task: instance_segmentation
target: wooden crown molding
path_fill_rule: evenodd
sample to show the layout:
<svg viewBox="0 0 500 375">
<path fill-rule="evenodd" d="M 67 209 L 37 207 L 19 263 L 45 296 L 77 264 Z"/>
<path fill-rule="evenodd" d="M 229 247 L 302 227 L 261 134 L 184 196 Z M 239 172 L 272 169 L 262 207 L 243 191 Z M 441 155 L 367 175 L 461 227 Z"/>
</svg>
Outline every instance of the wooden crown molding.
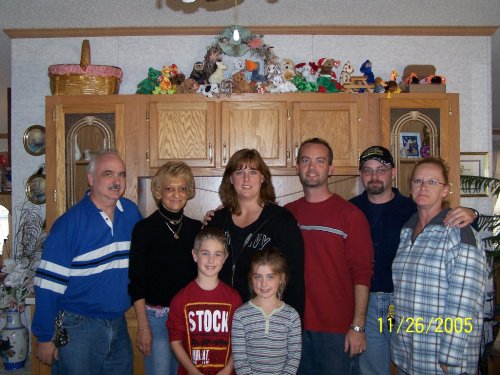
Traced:
<svg viewBox="0 0 500 375">
<path fill-rule="evenodd" d="M 247 26 L 253 33 L 268 35 L 377 35 L 424 36 L 492 36 L 496 31 L 498 26 L 470 26 L 466 27 L 452 26 Z M 53 38 L 76 37 L 99 37 L 122 36 L 147 36 L 170 35 L 218 35 L 225 26 L 209 26 L 205 27 L 132 27 L 98 28 L 24 29 L 4 29 L 7 36 L 12 39 L 23 38 Z"/>
</svg>

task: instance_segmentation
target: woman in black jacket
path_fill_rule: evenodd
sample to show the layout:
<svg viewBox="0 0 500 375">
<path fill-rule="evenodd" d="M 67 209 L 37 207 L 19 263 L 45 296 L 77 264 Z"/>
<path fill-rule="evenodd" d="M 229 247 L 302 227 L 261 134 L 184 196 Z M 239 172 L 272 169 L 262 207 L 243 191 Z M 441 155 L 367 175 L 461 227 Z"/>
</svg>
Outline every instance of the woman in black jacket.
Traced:
<svg viewBox="0 0 500 375">
<path fill-rule="evenodd" d="M 219 275 L 222 280 L 235 288 L 241 295 L 244 301 L 250 300 L 248 276 L 250 269 L 250 259 L 254 253 L 269 247 L 277 247 L 285 256 L 289 265 L 290 273 L 290 280 L 284 295 L 284 301 L 293 307 L 303 316 L 304 306 L 304 251 L 303 240 L 296 221 L 292 214 L 286 209 L 277 204 L 274 188 L 272 184 L 270 171 L 258 152 L 253 149 L 242 149 L 233 154 L 226 167 L 219 190 L 219 195 L 224 208 L 216 210 L 208 225 L 223 229 L 229 245 L 229 255 Z"/>
</svg>

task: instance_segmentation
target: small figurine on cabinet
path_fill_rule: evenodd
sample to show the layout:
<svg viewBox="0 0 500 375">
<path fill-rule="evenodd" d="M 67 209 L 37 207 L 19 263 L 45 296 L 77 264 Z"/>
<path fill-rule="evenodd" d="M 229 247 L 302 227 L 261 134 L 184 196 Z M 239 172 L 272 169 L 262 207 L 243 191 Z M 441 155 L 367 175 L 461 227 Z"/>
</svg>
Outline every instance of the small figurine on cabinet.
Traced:
<svg viewBox="0 0 500 375">
<path fill-rule="evenodd" d="M 216 64 L 217 67 L 215 71 L 208 79 L 209 83 L 214 84 L 214 83 L 219 84 L 225 79 L 224 74 L 224 72 L 229 68 L 221 61 L 217 61 Z"/>
</svg>

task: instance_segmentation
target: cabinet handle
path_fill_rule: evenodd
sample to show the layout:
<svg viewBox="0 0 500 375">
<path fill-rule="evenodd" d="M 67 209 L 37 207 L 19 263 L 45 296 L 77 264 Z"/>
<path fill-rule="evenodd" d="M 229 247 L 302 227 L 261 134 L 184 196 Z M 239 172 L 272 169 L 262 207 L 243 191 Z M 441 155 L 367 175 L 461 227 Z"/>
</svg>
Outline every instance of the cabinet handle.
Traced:
<svg viewBox="0 0 500 375">
<path fill-rule="evenodd" d="M 53 191 L 53 201 L 56 202 L 57 202 L 57 191 L 55 188 Z"/>
<path fill-rule="evenodd" d="M 223 162 L 225 163 L 227 160 L 227 150 L 226 143 L 224 143 L 223 146 Z"/>
<path fill-rule="evenodd" d="M 291 118 L 290 110 L 291 109 L 287 108 L 287 119 L 290 120 Z"/>
<path fill-rule="evenodd" d="M 289 160 L 290 160 L 290 151 L 288 148 L 286 151 L 286 159 Z"/>
<path fill-rule="evenodd" d="M 213 148 L 211 143 L 210 142 L 208 146 L 209 150 L 209 162 L 212 163 L 213 159 Z"/>
<path fill-rule="evenodd" d="M 146 161 L 149 162 L 150 161 L 149 150 L 146 150 L 146 156 L 145 154 L 146 158 Z"/>
<path fill-rule="evenodd" d="M 362 111 L 358 110 L 358 122 L 361 122 L 361 112 Z"/>
<path fill-rule="evenodd" d="M 297 142 L 295 144 L 295 159 L 299 158 L 298 157 L 299 146 Z"/>
<path fill-rule="evenodd" d="M 451 116 L 453 114 L 451 104 L 449 107 L 449 115 Z"/>
</svg>

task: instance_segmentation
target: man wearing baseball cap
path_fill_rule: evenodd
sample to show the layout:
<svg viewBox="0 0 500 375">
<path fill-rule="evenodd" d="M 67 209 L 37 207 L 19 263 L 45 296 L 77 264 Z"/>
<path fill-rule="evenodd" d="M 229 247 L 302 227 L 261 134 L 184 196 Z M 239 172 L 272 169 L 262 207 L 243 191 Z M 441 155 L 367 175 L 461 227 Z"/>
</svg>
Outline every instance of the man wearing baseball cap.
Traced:
<svg viewBox="0 0 500 375">
<path fill-rule="evenodd" d="M 389 307 L 393 301 L 392 263 L 399 245 L 400 231 L 404 224 L 416 210 L 414 202 L 409 198 L 402 195 L 397 188 L 392 187 L 397 172 L 395 166 L 393 158 L 389 150 L 381 146 L 371 146 L 360 155 L 359 163 L 360 177 L 365 190 L 362 194 L 351 199 L 351 202 L 364 212 L 370 225 L 371 233 L 374 249 L 374 271 L 371 283 L 365 330 L 366 338 L 366 351 L 360 357 L 361 375 L 385 375 L 391 373 L 390 364 L 390 345 L 391 333 L 387 325 Z M 445 220 L 445 225 L 463 227 L 473 222 L 477 215 L 477 211 L 467 208 L 460 207 L 450 211 Z"/>
</svg>

